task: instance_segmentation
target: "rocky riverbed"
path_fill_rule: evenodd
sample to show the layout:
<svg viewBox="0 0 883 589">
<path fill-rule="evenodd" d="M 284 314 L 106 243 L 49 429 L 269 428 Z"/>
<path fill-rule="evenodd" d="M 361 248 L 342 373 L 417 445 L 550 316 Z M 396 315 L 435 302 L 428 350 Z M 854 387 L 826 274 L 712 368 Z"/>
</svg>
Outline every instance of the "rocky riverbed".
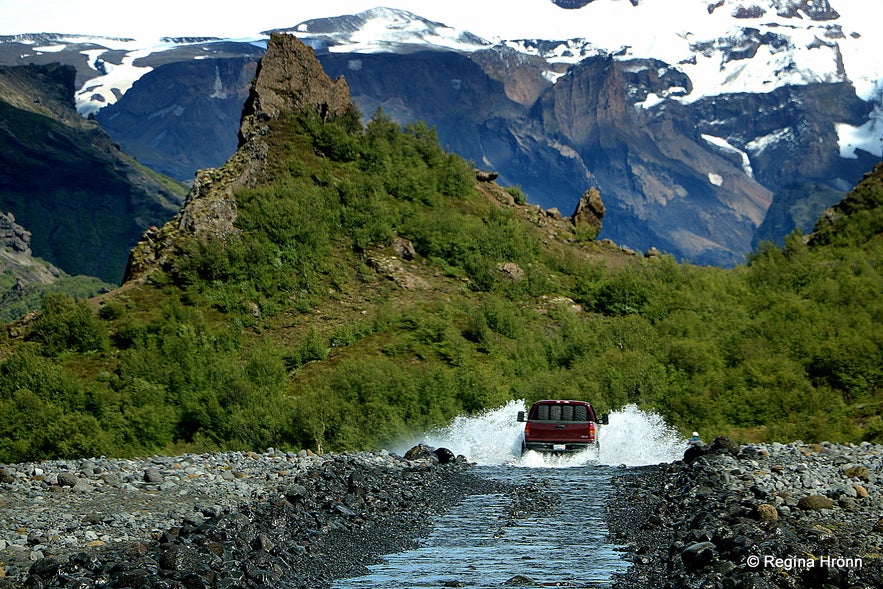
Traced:
<svg viewBox="0 0 883 589">
<path fill-rule="evenodd" d="M 613 584 L 619 589 L 682 588 L 725 589 L 818 588 L 867 589 L 883 587 L 883 446 L 872 445 L 805 444 L 801 443 L 740 446 L 721 438 L 706 448 L 688 452 L 684 461 L 626 471 L 615 480 L 616 492 L 608 507 L 611 539 L 625 546 L 633 566 Z"/>
<path fill-rule="evenodd" d="M 517 489 L 473 476 L 462 459 L 442 464 L 433 453 L 408 460 L 384 452 L 318 456 L 270 451 L 266 453 L 224 453 L 130 460 L 91 459 L 8 465 L 0 469 L 0 587 L 74 587 L 78 589 L 97 587 L 308 587 L 328 587 L 333 579 L 360 574 L 382 554 L 409 549 L 433 517 L 470 494 L 509 493 L 513 500 L 513 514 L 532 502 L 530 489 Z"/>
<path fill-rule="evenodd" d="M 0 588 L 138 588 L 329 587 L 334 579 L 360 575 L 383 554 L 410 549 L 427 530 L 432 518 L 472 494 L 503 493 L 511 499 L 508 518 L 529 517 L 555 504 L 544 486 L 517 487 L 476 477 L 465 460 L 426 452 L 407 459 L 383 452 L 317 456 L 270 451 L 261 454 L 232 452 L 132 460 L 91 459 L 0 466 Z M 671 464 L 617 470 L 607 512 L 610 542 L 620 546 L 631 567 L 612 581 L 616 589 L 699 588 L 717 589 L 878 588 L 883 577 L 883 446 L 776 444 L 741 446 L 721 438 Z"/>
</svg>

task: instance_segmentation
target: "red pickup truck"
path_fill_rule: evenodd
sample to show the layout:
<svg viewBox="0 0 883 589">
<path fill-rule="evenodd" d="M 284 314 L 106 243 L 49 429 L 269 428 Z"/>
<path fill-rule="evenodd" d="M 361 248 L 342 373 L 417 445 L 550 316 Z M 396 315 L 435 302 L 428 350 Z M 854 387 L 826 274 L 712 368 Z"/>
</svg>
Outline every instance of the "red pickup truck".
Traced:
<svg viewBox="0 0 883 589">
<path fill-rule="evenodd" d="M 519 411 L 517 418 L 519 422 L 525 422 L 524 435 L 522 446 L 522 453 L 531 450 L 546 452 L 576 452 L 598 445 L 596 425 L 608 424 L 608 414 L 603 414 L 599 422 L 592 406 L 588 402 L 569 400 L 541 400 L 533 404 L 528 412 Z"/>
</svg>

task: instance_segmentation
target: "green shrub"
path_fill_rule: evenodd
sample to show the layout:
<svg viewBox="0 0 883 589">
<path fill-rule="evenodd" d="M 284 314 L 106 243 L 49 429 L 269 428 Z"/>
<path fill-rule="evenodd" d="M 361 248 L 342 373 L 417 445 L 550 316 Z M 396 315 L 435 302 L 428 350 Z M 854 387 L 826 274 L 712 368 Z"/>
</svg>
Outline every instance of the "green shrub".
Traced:
<svg viewBox="0 0 883 589">
<path fill-rule="evenodd" d="M 524 205 L 528 203 L 528 198 L 520 186 L 516 185 L 514 186 L 509 186 L 505 188 L 506 192 L 513 197 L 515 203 L 520 205 Z"/>
<path fill-rule="evenodd" d="M 104 350 L 108 344 L 108 333 L 106 328 L 85 302 L 75 300 L 63 293 L 49 292 L 44 297 L 42 308 L 31 326 L 28 338 L 41 344 L 44 353 L 48 355 L 57 355 L 64 352 L 77 352 L 84 353 Z"/>
</svg>

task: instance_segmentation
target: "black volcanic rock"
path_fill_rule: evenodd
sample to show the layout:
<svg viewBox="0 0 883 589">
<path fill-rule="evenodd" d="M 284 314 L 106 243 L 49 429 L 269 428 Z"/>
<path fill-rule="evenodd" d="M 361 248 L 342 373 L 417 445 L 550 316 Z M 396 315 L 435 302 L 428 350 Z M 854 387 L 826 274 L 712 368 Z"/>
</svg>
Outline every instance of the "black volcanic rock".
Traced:
<svg viewBox="0 0 883 589">
<path fill-rule="evenodd" d="M 147 227 L 170 218 L 180 204 L 180 197 L 120 151 L 94 121 L 85 121 L 77 113 L 73 104 L 75 69 L 57 65 L 0 67 L 0 210 L 11 212 L 18 223 L 31 232 L 31 247 L 35 256 L 45 259 L 70 274 L 95 276 L 109 282 L 118 282 L 122 276 L 128 251 Z"/>
</svg>

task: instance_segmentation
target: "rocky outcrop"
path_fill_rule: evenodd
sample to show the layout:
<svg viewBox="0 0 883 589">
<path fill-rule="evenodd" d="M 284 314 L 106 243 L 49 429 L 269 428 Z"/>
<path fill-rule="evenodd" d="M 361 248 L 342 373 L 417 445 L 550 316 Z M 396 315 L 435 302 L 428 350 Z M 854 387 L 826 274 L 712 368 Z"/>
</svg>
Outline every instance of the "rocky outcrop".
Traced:
<svg viewBox="0 0 883 589">
<path fill-rule="evenodd" d="M 828 0 L 786 0 L 781 6 L 778 11 L 779 16 L 791 17 L 798 16 L 801 14 L 814 21 L 827 21 L 839 18 L 839 13 L 833 8 Z"/>
<path fill-rule="evenodd" d="M 130 254 L 124 282 L 143 280 L 154 270 L 163 267 L 176 253 L 182 239 L 221 240 L 237 239 L 239 231 L 235 224 L 237 211 L 234 193 L 237 188 L 250 185 L 259 180 L 264 169 L 269 148 L 267 143 L 273 121 L 286 113 L 313 111 L 324 119 L 343 116 L 354 108 L 344 79 L 334 81 L 325 74 L 315 57 L 314 51 L 289 34 L 274 34 L 268 44 L 267 52 L 260 63 L 241 117 L 238 149 L 221 168 L 200 171 L 180 213 L 162 228 L 150 228 Z"/>
<path fill-rule="evenodd" d="M 26 255 L 31 255 L 30 243 L 31 233 L 21 226 L 16 223 L 14 216 L 10 213 L 4 214 L 0 213 L 0 247 L 8 251 L 15 253 L 22 253 Z"/>
<path fill-rule="evenodd" d="M 769 8 L 774 11 L 779 17 L 790 18 L 807 18 L 814 21 L 827 21 L 837 19 L 839 14 L 831 5 L 828 0 L 777 0 L 771 2 Z M 725 0 L 709 0 L 708 5 L 709 15 L 722 8 L 731 9 L 735 18 L 759 18 L 767 14 L 767 10 L 755 3 L 747 1 L 734 7 L 732 6 L 733 2 L 729 2 Z M 632 0 L 634 4 L 638 0 Z"/>
<path fill-rule="evenodd" d="M 606 209 L 598 189 L 594 187 L 590 187 L 581 197 L 571 218 L 573 224 L 577 227 L 587 227 L 592 230 L 595 236 L 599 234 L 602 228 L 602 224 Z"/>
<path fill-rule="evenodd" d="M 0 213 L 0 272 L 15 279 L 16 283 L 13 289 L 19 291 L 32 284 L 51 284 L 62 274 L 61 270 L 50 264 L 33 257 L 30 245 L 31 232 L 17 223 L 14 216 L 10 213 Z"/>
<path fill-rule="evenodd" d="M 392 246 L 392 256 L 386 249 L 380 250 L 372 250 L 365 252 L 364 257 L 368 266 L 372 268 L 379 274 L 405 290 L 422 290 L 430 288 L 430 283 L 413 272 L 414 266 L 407 263 L 415 261 L 417 253 L 412 243 L 408 240 L 400 237 L 395 237 Z"/>
<path fill-rule="evenodd" d="M 340 117 L 354 108 L 346 81 L 341 77 L 334 81 L 329 78 L 316 58 L 313 50 L 290 35 L 274 33 L 269 42 L 267 52 L 260 62 L 250 95 L 244 107 L 240 129 L 240 147 L 266 130 L 266 122 L 277 119 L 283 112 L 293 113 L 311 111 L 318 113 L 323 120 Z"/>
</svg>

